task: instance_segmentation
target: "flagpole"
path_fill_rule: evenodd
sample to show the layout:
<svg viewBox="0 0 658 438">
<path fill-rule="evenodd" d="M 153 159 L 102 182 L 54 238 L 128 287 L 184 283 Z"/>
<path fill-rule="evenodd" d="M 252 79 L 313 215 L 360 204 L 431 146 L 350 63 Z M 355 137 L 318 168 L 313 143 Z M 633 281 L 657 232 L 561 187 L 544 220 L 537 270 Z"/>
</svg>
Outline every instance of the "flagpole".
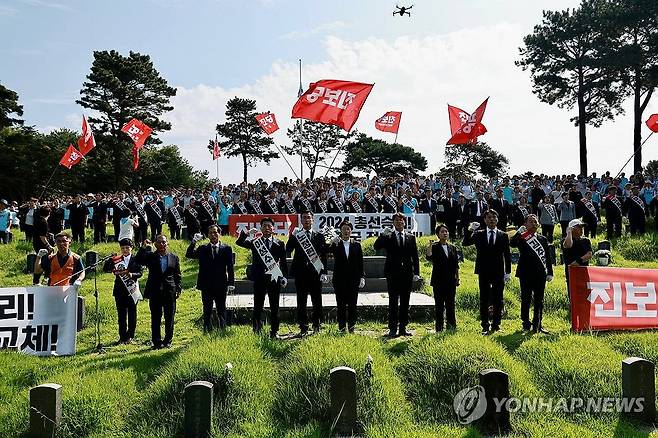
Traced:
<svg viewBox="0 0 658 438">
<path fill-rule="evenodd" d="M 299 179 L 303 182 L 303 141 L 301 140 L 303 128 L 303 120 L 300 120 L 300 152 L 299 150 L 300 158 L 300 175 Z M 299 59 L 299 80 L 298 99 L 303 94 L 302 79 L 302 59 Z"/>
<path fill-rule="evenodd" d="M 294 169 L 278 146 L 274 142 L 272 143 L 276 148 L 278 152 L 279 152 L 281 156 L 287 164 L 295 176 L 295 178 L 300 179 L 294 170 Z"/>
<path fill-rule="evenodd" d="M 47 181 L 45 185 L 41 194 L 38 199 L 41 200 L 41 199 L 44 195 L 54 175 L 60 164 L 58 163 L 55 167 L 53 171 Z"/>
<path fill-rule="evenodd" d="M 614 179 L 618 178 L 619 176 L 628 164 L 630 161 L 651 137 L 654 133 L 653 130 L 651 133 L 633 153 L 627 161 L 622 167 Z"/>
<path fill-rule="evenodd" d="M 397 144 L 398 135 L 398 131 L 397 133 L 396 131 L 395 136 L 394 144 Z"/>
<path fill-rule="evenodd" d="M 346 141 L 349 136 L 349 131 L 348 131 L 345 137 L 341 143 L 341 144 L 337 150 L 336 154 L 333 159 L 330 165 L 325 174 L 325 178 L 332 169 L 334 164 L 334 163 L 336 160 Z"/>
</svg>

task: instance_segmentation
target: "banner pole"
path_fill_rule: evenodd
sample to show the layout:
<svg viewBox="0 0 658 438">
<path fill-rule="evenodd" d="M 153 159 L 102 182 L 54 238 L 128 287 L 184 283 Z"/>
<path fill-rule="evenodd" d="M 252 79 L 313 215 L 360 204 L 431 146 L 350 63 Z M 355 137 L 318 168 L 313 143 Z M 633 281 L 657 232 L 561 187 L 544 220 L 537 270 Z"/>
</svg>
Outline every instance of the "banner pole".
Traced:
<svg viewBox="0 0 658 438">
<path fill-rule="evenodd" d="M 394 144 L 397 144 L 398 135 L 398 131 L 397 133 L 396 131 L 395 136 Z"/>
<path fill-rule="evenodd" d="M 47 181 L 38 199 L 41 200 L 41 199 L 44 195 L 54 175 L 60 164 L 58 163 L 55 167 L 53 171 Z"/>
<path fill-rule="evenodd" d="M 338 148 L 336 154 L 333 159 L 326 173 L 325 174 L 325 178 L 328 174 L 332 169 L 334 164 L 346 141 L 349 136 L 349 132 L 347 132 L 347 133 L 341 144 Z"/>
<path fill-rule="evenodd" d="M 272 144 L 276 147 L 277 151 L 279 152 L 281 156 L 285 161 L 295 176 L 295 178 L 300 179 L 289 162 L 283 153 L 276 144 L 276 143 L 273 142 Z"/>
<path fill-rule="evenodd" d="M 617 179 L 624 169 L 628 164 L 630 161 L 651 137 L 654 133 L 653 130 L 651 133 L 633 153 L 622 167 L 618 173 L 613 179 Z"/>
</svg>

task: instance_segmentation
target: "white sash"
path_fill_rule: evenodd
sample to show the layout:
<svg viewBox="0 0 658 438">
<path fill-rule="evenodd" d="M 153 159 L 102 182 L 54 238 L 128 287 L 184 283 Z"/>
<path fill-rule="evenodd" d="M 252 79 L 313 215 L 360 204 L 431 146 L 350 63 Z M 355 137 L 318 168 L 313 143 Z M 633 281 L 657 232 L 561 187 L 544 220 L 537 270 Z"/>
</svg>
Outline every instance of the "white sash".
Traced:
<svg viewBox="0 0 658 438">
<path fill-rule="evenodd" d="M 397 209 L 397 205 L 395 201 L 393 200 L 391 196 L 388 196 L 384 198 L 385 200 L 393 209 L 395 212 Z"/>
<path fill-rule="evenodd" d="M 406 195 L 403 195 L 402 200 L 403 203 L 412 213 L 415 212 L 415 209 Z"/>
<path fill-rule="evenodd" d="M 256 213 L 257 214 L 263 214 L 262 210 L 259 204 L 259 202 L 255 201 L 249 203 L 253 206 L 252 207 Z"/>
<path fill-rule="evenodd" d="M 518 207 L 522 214 L 525 220 L 529 213 L 527 209 L 523 206 L 519 205 L 519 207 Z"/>
<path fill-rule="evenodd" d="M 127 208 L 124 203 L 120 200 L 118 200 L 115 204 L 118 208 L 122 210 L 126 210 Z"/>
<path fill-rule="evenodd" d="M 278 262 L 274 258 L 268 248 L 261 234 L 259 236 L 252 240 L 252 243 L 261 260 L 265 266 L 266 270 L 265 274 L 270 274 L 273 281 L 278 281 L 279 278 L 283 277 L 283 275 Z"/>
<path fill-rule="evenodd" d="M 591 202 L 585 198 L 584 198 L 581 200 L 585 206 L 596 220 L 597 217 L 596 210 Z"/>
<path fill-rule="evenodd" d="M 304 230 L 298 228 L 292 233 L 297 239 L 306 256 L 319 274 L 324 267 L 311 241 Z"/>
<path fill-rule="evenodd" d="M 306 198 L 303 198 L 302 201 L 303 205 L 306 207 L 307 211 L 312 212 L 313 210 L 309 202 Z"/>
<path fill-rule="evenodd" d="M 335 205 L 339 212 L 344 212 L 344 206 L 341 200 L 337 197 L 337 196 L 333 198 L 334 202 Z"/>
<path fill-rule="evenodd" d="M 631 195 L 631 200 L 635 202 L 642 210 L 643 212 L 645 211 L 644 206 L 644 204 L 641 199 L 637 196 L 633 195 L 632 197 Z"/>
<path fill-rule="evenodd" d="M 201 203 L 205 210 L 208 214 L 211 219 L 214 219 L 214 215 L 212 209 L 207 200 L 202 200 Z"/>
<path fill-rule="evenodd" d="M 356 213 L 362 213 L 362 210 L 360 205 L 358 201 L 351 200 L 350 202 L 354 209 Z"/>
<path fill-rule="evenodd" d="M 189 205 L 188 206 L 188 210 L 193 217 L 198 220 L 198 213 L 195 208 Z"/>
<path fill-rule="evenodd" d="M 620 213 L 621 215 L 622 211 L 622 206 L 620 201 L 618 197 L 616 195 L 612 197 L 609 197 L 610 201 L 616 206 Z"/>
<path fill-rule="evenodd" d="M 327 209 L 327 205 L 326 201 L 318 201 L 318 205 L 320 208 L 322 213 L 326 213 Z"/>
<path fill-rule="evenodd" d="M 550 216 L 553 223 L 556 224 L 559 222 L 557 216 L 555 208 L 555 206 L 551 204 L 544 204 L 544 205 Z"/>
<path fill-rule="evenodd" d="M 240 210 L 239 214 L 246 214 L 247 212 L 246 205 L 245 207 L 244 202 L 241 202 L 241 201 L 237 203 L 237 205 Z"/>
<path fill-rule="evenodd" d="M 296 213 L 296 211 L 292 202 L 288 199 L 285 202 L 285 204 L 290 213 L 292 214 Z"/>
<path fill-rule="evenodd" d="M 135 304 L 143 298 L 140 292 L 138 282 L 131 278 L 130 274 L 120 274 L 119 276 L 129 293 L 135 303 Z M 126 270 L 129 268 L 125 265 L 123 256 L 118 255 L 112 258 L 112 262 L 114 263 L 114 271 L 120 271 Z"/>
<path fill-rule="evenodd" d="M 182 219 L 179 212 L 177 207 L 176 206 L 172 206 L 170 209 L 171 212 L 174 217 L 178 227 L 182 225 Z"/>
<path fill-rule="evenodd" d="M 152 201 L 150 204 L 151 207 L 158 218 L 162 218 L 162 213 L 159 207 L 155 201 Z"/>
<path fill-rule="evenodd" d="M 273 212 L 273 214 L 278 214 L 278 207 L 276 202 L 277 201 L 270 198 L 267 198 L 268 205 L 270 206 Z"/>
<path fill-rule="evenodd" d="M 541 244 L 536 234 L 532 234 L 528 232 L 525 232 L 521 235 L 525 241 L 537 256 L 540 260 L 544 268 L 544 271 L 547 272 L 547 267 L 546 252 L 544 248 Z"/>
<path fill-rule="evenodd" d="M 135 208 L 140 216 L 142 217 L 142 219 L 146 221 L 147 220 L 147 216 L 145 211 L 143 207 L 139 202 L 135 202 Z"/>
<path fill-rule="evenodd" d="M 378 212 L 379 208 L 379 206 L 375 198 L 371 196 L 368 199 L 369 202 L 373 208 L 375 212 Z"/>
</svg>

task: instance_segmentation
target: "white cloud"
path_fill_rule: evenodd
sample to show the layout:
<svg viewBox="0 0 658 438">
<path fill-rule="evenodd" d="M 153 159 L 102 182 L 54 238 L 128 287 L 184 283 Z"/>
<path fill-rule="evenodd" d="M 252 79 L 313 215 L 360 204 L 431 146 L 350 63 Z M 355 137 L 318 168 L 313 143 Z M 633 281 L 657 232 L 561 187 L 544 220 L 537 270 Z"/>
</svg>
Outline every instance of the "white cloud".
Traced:
<svg viewBox="0 0 658 438">
<path fill-rule="evenodd" d="M 306 29 L 302 30 L 294 30 L 280 36 L 279 35 L 279 39 L 288 40 L 297 40 L 306 38 L 320 34 L 328 33 L 333 31 L 347 27 L 346 23 L 339 20 L 335 21 L 323 23 L 313 28 Z"/>
<path fill-rule="evenodd" d="M 472 28 L 446 34 L 421 37 L 407 36 L 389 40 L 374 37 L 355 42 L 328 36 L 324 42 L 326 54 L 323 62 L 304 66 L 304 85 L 324 77 L 375 83 L 374 89 L 365 105 L 355 128 L 370 135 L 392 141 L 394 136 L 374 130 L 374 120 L 390 109 L 403 111 L 398 142 L 412 146 L 429 159 L 428 174 L 443 165 L 443 152 L 449 133 L 446 104 L 450 103 L 472 112 L 487 96 L 491 97 L 484 120 L 489 131 L 482 139 L 509 158 L 512 172 L 578 173 L 578 130 L 569 123 L 570 113 L 542 103 L 532 94 L 529 75 L 514 65 L 525 30 L 519 25 L 499 24 L 494 26 Z M 191 88 L 178 87 L 178 94 L 173 100 L 175 110 L 168 116 L 174 127 L 162 139 L 180 145 L 184 154 L 195 167 L 215 172 L 206 147 L 208 139 L 214 136 L 214 126 L 224 120 L 225 103 L 234 96 L 256 99 L 259 111 L 274 111 L 281 128 L 274 136 L 277 145 L 288 141 L 285 132 L 294 122 L 289 115 L 296 98 L 298 83 L 297 63 L 276 62 L 272 66 L 270 72 L 253 83 L 230 89 L 201 85 Z M 629 110 L 627 115 L 598 129 L 588 128 L 589 158 L 590 171 L 615 170 L 624 163 L 632 151 L 632 120 Z M 260 177 L 270 179 L 291 175 L 282 159 L 269 166 L 250 168 L 249 179 Z M 242 180 L 241 160 L 222 158 L 220 168 L 221 177 L 230 182 Z M 644 162 L 658 156 L 648 142 Z M 656 112 L 658 106 L 655 102 L 646 113 Z"/>
</svg>

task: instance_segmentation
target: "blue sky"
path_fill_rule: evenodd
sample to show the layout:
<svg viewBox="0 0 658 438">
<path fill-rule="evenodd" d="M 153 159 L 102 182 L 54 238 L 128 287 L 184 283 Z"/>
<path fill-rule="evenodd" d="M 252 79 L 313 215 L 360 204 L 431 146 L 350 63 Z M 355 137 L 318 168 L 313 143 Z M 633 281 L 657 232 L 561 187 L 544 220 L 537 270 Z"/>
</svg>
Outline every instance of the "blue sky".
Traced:
<svg viewBox="0 0 658 438">
<path fill-rule="evenodd" d="M 261 110 L 274 110 L 282 130 L 274 136 L 278 144 L 288 141 L 284 134 L 297 90 L 297 58 L 304 58 L 304 83 L 331 77 L 377 83 L 356 128 L 372 135 L 388 138 L 372 128 L 373 120 L 388 110 L 403 110 L 400 140 L 425 154 L 434 168 L 441 165 L 447 127 L 445 103 L 453 103 L 472 110 L 488 95 L 493 96 L 485 120 L 490 132 L 485 140 L 511 158 L 513 171 L 526 171 L 534 162 L 520 150 L 553 151 L 545 164 L 547 171 L 562 172 L 565 166 L 555 154 L 574 152 L 574 163 L 566 167 L 577 172 L 577 131 L 568 123 L 569 113 L 540 103 L 531 93 L 528 75 L 512 65 L 522 38 L 540 19 L 543 8 L 559 9 L 578 5 L 578 0 L 514 0 L 416 1 L 410 18 L 392 17 L 395 1 L 294 1 L 272 0 L 232 1 L 130 1 L 0 0 L 0 82 L 19 93 L 26 122 L 45 130 L 63 126 L 78 129 L 83 110 L 74 102 L 92 62 L 92 51 L 115 49 L 125 54 L 130 50 L 150 55 L 161 74 L 179 90 L 170 119 L 174 125 L 172 131 L 162 136 L 165 141 L 177 144 L 195 167 L 214 171 L 203 148 L 215 124 L 222 121 L 225 102 L 234 95 L 256 99 Z M 616 167 L 624 162 L 631 150 L 632 131 L 625 117 L 590 133 L 592 168 Z M 552 125 L 538 134 L 528 127 L 518 128 L 518 121 L 530 115 Z M 237 161 L 223 159 L 221 165 L 223 177 L 233 181 L 242 175 Z M 266 176 L 281 177 L 288 174 L 282 159 L 258 171 Z M 515 125 L 521 132 L 511 135 Z"/>
</svg>

